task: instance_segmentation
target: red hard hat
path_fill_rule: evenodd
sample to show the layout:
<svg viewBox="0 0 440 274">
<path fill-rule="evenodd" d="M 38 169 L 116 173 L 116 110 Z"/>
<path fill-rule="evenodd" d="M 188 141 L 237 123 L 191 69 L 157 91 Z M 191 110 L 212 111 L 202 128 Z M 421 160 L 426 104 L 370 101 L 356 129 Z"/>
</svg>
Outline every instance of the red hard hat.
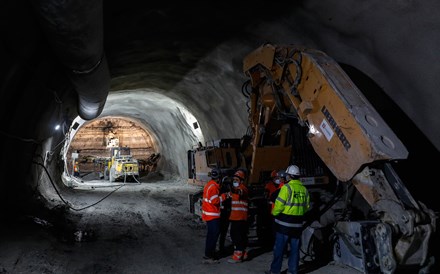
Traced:
<svg viewBox="0 0 440 274">
<path fill-rule="evenodd" d="M 271 173 L 270 177 L 273 178 L 277 176 L 277 170 L 273 170 Z"/>
<path fill-rule="evenodd" d="M 245 178 L 245 173 L 241 170 L 239 170 L 235 172 L 234 177 L 238 177 L 239 179 L 244 180 Z"/>
</svg>

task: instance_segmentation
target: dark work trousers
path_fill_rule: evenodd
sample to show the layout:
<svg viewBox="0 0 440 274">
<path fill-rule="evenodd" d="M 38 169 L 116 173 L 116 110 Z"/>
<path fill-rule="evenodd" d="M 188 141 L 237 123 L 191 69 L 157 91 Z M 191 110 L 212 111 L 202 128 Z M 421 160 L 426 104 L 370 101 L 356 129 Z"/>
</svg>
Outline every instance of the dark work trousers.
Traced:
<svg viewBox="0 0 440 274">
<path fill-rule="evenodd" d="M 223 209 L 225 210 L 221 210 L 220 225 L 220 232 L 219 245 L 219 249 L 222 253 L 224 251 L 226 238 L 228 232 L 230 221 L 229 222 L 230 209 Z"/>
<path fill-rule="evenodd" d="M 237 221 L 233 220 L 230 221 L 231 225 L 230 231 L 231 239 L 234 245 L 234 250 L 240 251 L 244 251 L 247 247 L 248 243 L 248 222 L 244 220 Z"/>
<path fill-rule="evenodd" d="M 265 226 L 266 230 L 265 237 L 265 241 L 264 243 L 265 247 L 268 247 L 272 249 L 275 242 L 274 220 L 274 216 L 271 214 L 272 208 L 272 204 L 268 204 L 267 206 L 267 210 L 265 213 Z"/>
<path fill-rule="evenodd" d="M 211 258 L 215 258 L 216 256 L 215 252 L 218 239 L 219 239 L 220 231 L 220 218 L 218 218 L 206 222 L 207 228 L 207 233 L 205 245 L 205 257 Z"/>
</svg>

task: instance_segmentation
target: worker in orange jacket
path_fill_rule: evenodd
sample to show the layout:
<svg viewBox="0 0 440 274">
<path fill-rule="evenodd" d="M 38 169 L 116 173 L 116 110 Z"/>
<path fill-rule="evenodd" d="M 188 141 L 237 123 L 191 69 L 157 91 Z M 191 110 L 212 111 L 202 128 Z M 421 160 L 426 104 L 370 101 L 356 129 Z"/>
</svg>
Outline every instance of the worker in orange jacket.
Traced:
<svg viewBox="0 0 440 274">
<path fill-rule="evenodd" d="M 245 174 L 241 169 L 235 172 L 233 179 L 233 183 L 231 191 L 231 210 L 229 219 L 231 224 L 230 231 L 231 239 L 234 245 L 234 252 L 232 257 L 227 261 L 230 263 L 238 263 L 243 261 L 247 259 L 247 254 L 246 250 L 248 243 L 248 189 L 244 183 L 245 178 Z"/>
<path fill-rule="evenodd" d="M 273 180 L 267 183 L 265 187 L 265 196 L 267 200 L 269 211 L 270 215 L 274 207 L 274 203 L 278 193 L 281 188 L 285 183 L 286 179 L 286 174 L 284 170 L 280 170 L 280 171 L 274 173 Z"/>
<path fill-rule="evenodd" d="M 271 176 L 272 180 L 265 185 L 265 197 L 267 201 L 267 205 L 268 205 L 266 218 L 267 222 L 266 225 L 267 233 L 267 237 L 266 245 L 272 247 L 275 241 L 275 234 L 273 229 L 274 221 L 274 216 L 272 215 L 272 211 L 274 207 L 276 199 L 281 188 L 286 182 L 286 174 L 284 170 L 280 170 L 277 172 L 272 172 Z"/>
<path fill-rule="evenodd" d="M 202 220 L 206 222 L 207 227 L 207 231 L 203 261 L 204 264 L 211 264 L 219 262 L 217 256 L 216 252 L 216 247 L 220 234 L 220 206 L 223 201 L 231 197 L 231 195 L 226 193 L 220 194 L 220 183 L 221 177 L 220 170 L 216 169 L 213 169 L 210 174 L 211 180 L 205 185 L 203 191 L 202 210 Z"/>
<path fill-rule="evenodd" d="M 80 177 L 79 166 L 78 160 L 77 162 L 76 160 L 73 166 L 74 176 L 76 177 Z"/>
</svg>

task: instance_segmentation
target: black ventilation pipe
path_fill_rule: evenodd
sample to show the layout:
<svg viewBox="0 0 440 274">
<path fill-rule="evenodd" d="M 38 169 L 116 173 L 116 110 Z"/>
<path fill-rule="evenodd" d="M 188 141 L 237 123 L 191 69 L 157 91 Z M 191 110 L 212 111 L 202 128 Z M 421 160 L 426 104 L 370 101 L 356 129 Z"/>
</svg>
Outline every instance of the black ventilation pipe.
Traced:
<svg viewBox="0 0 440 274">
<path fill-rule="evenodd" d="M 96 118 L 101 114 L 107 98 L 110 86 L 110 75 L 103 47 L 103 5 L 102 0 L 32 0 L 33 5 L 41 22 L 42 28 L 47 38 L 48 42 L 63 65 L 67 67 L 68 71 L 68 75 L 78 95 L 78 115 L 85 120 L 90 120 Z"/>
</svg>

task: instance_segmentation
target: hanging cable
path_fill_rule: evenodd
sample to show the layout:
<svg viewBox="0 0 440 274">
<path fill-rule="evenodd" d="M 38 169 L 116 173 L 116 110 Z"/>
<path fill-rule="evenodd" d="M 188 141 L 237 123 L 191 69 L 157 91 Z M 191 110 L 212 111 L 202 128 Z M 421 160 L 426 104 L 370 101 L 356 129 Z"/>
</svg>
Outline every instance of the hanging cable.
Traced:
<svg viewBox="0 0 440 274">
<path fill-rule="evenodd" d="M 55 191 L 63 203 L 67 205 L 67 207 L 75 211 L 80 211 L 91 207 L 96 205 L 101 202 L 115 192 L 124 186 L 126 184 L 119 185 L 116 189 L 112 191 L 108 194 L 96 202 L 90 205 L 86 206 L 82 208 L 75 208 L 71 206 L 69 202 L 68 202 L 64 199 L 59 191 L 55 185 L 46 167 L 42 164 L 38 162 L 34 161 L 31 162 L 42 167 L 45 171 L 49 179 L 49 180 Z"/>
</svg>

